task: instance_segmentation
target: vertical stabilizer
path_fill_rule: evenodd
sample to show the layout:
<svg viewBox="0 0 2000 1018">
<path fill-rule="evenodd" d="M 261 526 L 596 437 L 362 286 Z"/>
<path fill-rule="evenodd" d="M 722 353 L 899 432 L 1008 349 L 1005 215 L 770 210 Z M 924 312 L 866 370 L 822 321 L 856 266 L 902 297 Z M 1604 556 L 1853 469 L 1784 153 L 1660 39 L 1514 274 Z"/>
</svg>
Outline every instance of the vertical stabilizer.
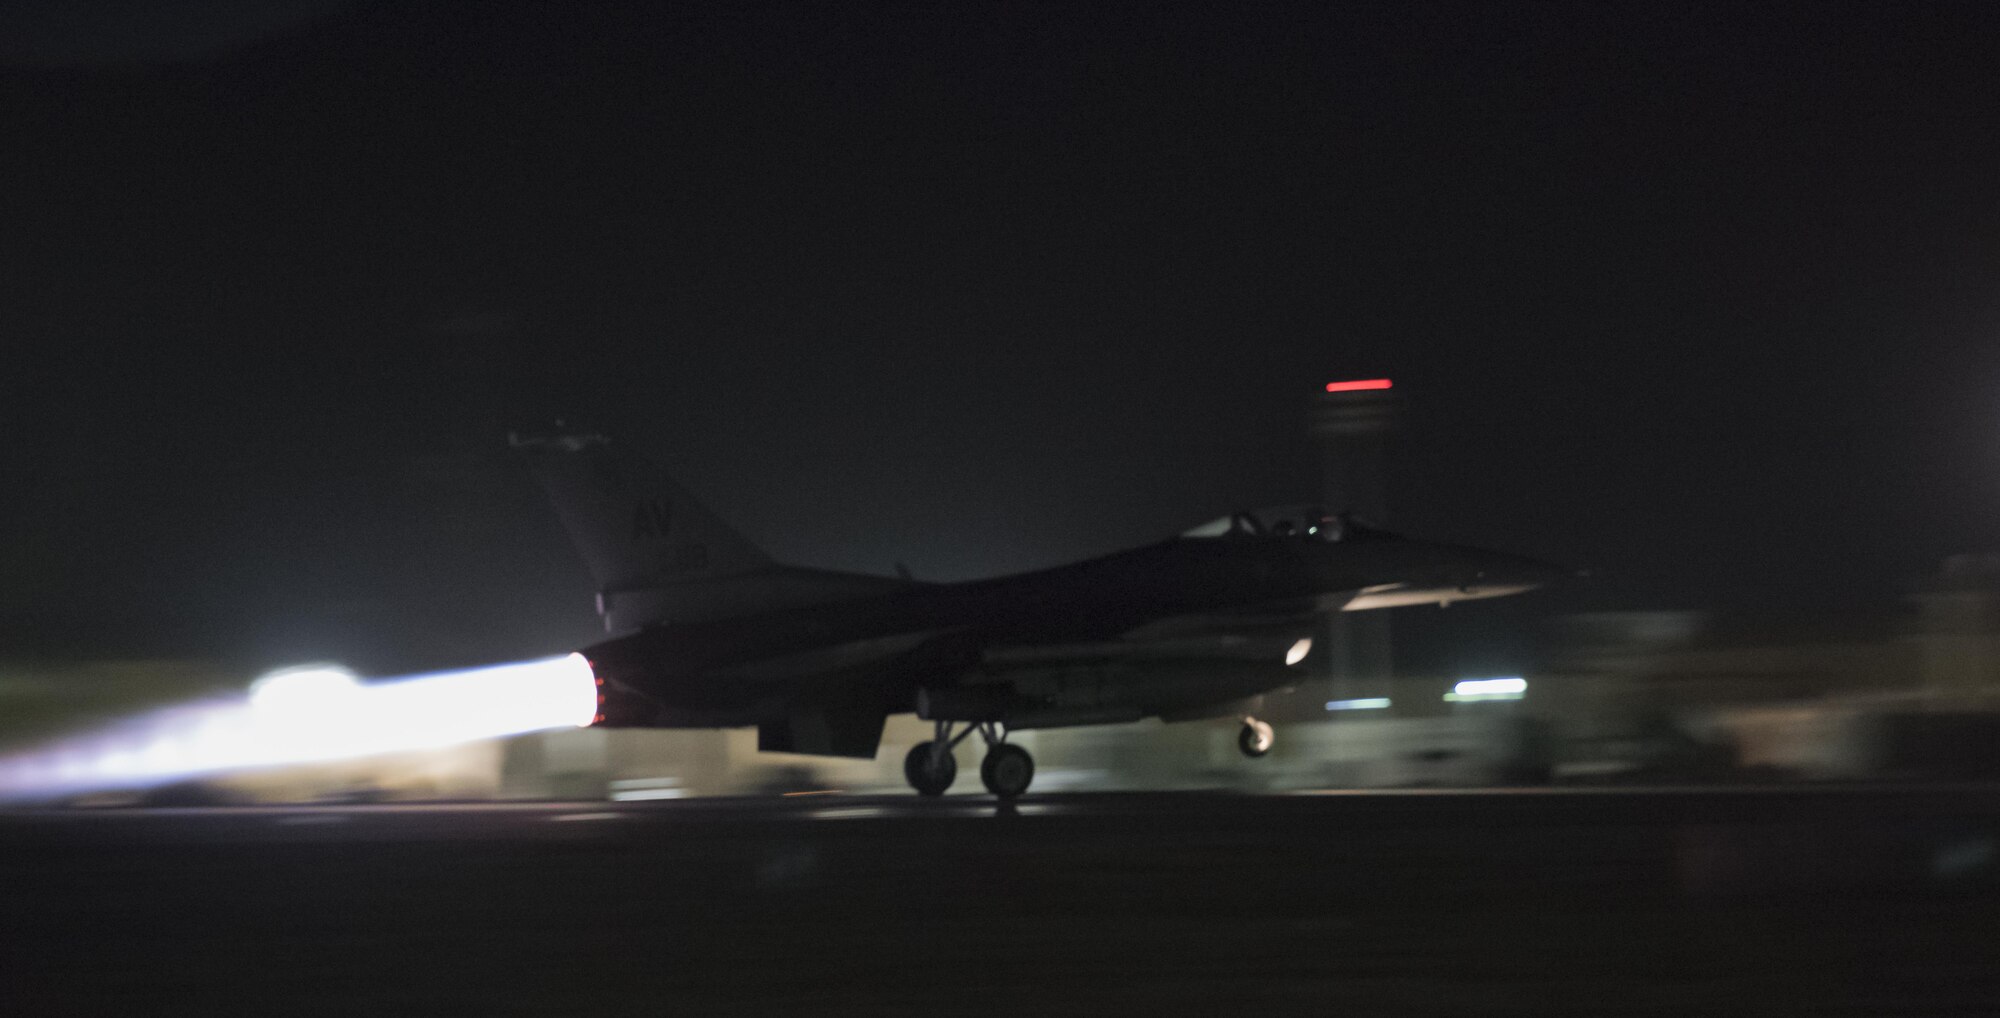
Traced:
<svg viewBox="0 0 2000 1018">
<path fill-rule="evenodd" d="M 563 523 L 596 580 L 601 594 L 613 594 L 735 576 L 769 567 L 772 562 L 750 542 L 711 513 L 657 467 L 625 446 L 595 434 L 569 434 L 543 437 L 512 436 L 512 445 L 529 453 L 536 476 L 549 493 Z"/>
</svg>

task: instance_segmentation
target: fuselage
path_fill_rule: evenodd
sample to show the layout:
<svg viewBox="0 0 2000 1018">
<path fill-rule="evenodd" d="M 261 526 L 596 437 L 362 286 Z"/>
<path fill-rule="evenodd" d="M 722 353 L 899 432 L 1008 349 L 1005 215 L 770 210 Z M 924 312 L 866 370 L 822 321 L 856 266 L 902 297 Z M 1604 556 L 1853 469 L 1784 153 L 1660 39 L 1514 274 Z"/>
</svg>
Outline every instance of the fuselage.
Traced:
<svg viewBox="0 0 2000 1018">
<path fill-rule="evenodd" d="M 919 689 L 953 685 L 994 649 L 1102 642 L 1157 626 L 1301 631 L 1315 612 L 1339 609 L 1360 597 L 1383 597 L 1399 591 L 1431 603 L 1512 593 L 1547 581 L 1555 571 L 1539 562 L 1371 531 L 1337 542 L 1297 537 L 1255 536 L 1175 539 L 1041 571 L 959 583 L 911 584 L 869 596 L 693 623 L 654 626 L 584 651 L 608 685 L 644 698 L 643 710 L 688 724 L 744 723 L 774 697 L 810 696 L 816 679 L 840 679 L 841 688 L 883 710 L 911 710 Z"/>
<path fill-rule="evenodd" d="M 594 432 L 559 429 L 510 439 L 530 460 L 596 581 L 598 609 L 608 631 L 629 633 L 585 649 L 596 691 L 593 726 L 688 728 L 756 726 L 760 750 L 858 757 L 876 755 L 888 715 L 912 711 L 938 726 L 936 738 L 905 761 L 905 776 L 928 795 L 950 786 L 951 726 L 977 724 L 990 745 L 981 780 L 1002 796 L 1019 795 L 1032 771 L 1025 752 L 1004 742 L 1007 731 L 1131 721 L 1253 716 L 1256 696 L 1295 682 L 1311 651 L 1314 614 L 1455 601 L 1517 593 L 1556 577 L 1553 567 L 1491 552 L 1404 538 L 1309 504 L 1231 512 L 1162 542 L 1049 569 L 979 581 L 923 583 L 797 567 L 774 561 L 633 449 Z M 1245 753 L 1269 750 L 1270 726 L 1248 720 Z"/>
</svg>

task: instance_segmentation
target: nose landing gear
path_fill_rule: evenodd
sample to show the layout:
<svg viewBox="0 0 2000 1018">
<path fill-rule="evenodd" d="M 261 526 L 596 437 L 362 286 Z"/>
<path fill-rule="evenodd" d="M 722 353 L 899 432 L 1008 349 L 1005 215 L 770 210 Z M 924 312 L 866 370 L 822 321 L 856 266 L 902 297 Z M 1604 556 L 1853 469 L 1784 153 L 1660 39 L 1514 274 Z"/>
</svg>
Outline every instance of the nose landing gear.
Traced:
<svg viewBox="0 0 2000 1018">
<path fill-rule="evenodd" d="M 912 747 L 904 762 L 905 779 L 920 795 L 931 797 L 940 796 L 950 787 L 957 775 L 957 762 L 951 751 L 976 730 L 989 747 L 980 769 L 982 782 L 991 793 L 1002 800 L 1015 799 L 1025 792 L 1033 778 L 1034 764 L 1031 755 L 1021 747 L 1007 743 L 1005 730 L 997 721 L 968 725 L 954 736 L 952 732 L 953 722 L 937 720 L 935 738 Z"/>
<path fill-rule="evenodd" d="M 1239 750 L 1248 758 L 1260 758 L 1269 753 L 1275 742 L 1275 732 L 1270 724 L 1251 717 L 1246 717 L 1238 738 Z"/>
</svg>

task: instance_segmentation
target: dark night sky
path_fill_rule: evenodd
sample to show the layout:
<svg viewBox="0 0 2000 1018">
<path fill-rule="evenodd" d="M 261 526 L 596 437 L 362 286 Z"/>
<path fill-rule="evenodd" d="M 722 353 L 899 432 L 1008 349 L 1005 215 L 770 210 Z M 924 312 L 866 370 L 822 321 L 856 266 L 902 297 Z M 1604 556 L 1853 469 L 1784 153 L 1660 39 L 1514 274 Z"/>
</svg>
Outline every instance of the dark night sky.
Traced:
<svg viewBox="0 0 2000 1018">
<path fill-rule="evenodd" d="M 776 555 L 808 564 L 953 578 L 1043 565 L 1153 539 L 1232 507 L 1310 497 L 1316 487 L 1302 417 L 1317 383 L 1357 372 L 1394 374 L 1410 414 L 1396 465 L 1392 521 L 1405 530 L 1595 566 L 1589 590 L 1412 622 L 1462 661 L 1501 660 L 1524 619 L 1574 607 L 1684 606 L 1821 618 L 1892 606 L 1899 584 L 1946 552 L 2000 546 L 2000 22 L 1991 5 L 1679 4 L 1022 6 L 59 3 L 10 4 L 0 31 L 0 390 L 8 433 L 0 454 L 0 657 L 187 653 L 263 664 L 331 657 L 373 671 L 559 651 L 594 633 L 587 578 L 503 443 L 506 426 L 560 411 L 615 422 Z"/>
</svg>

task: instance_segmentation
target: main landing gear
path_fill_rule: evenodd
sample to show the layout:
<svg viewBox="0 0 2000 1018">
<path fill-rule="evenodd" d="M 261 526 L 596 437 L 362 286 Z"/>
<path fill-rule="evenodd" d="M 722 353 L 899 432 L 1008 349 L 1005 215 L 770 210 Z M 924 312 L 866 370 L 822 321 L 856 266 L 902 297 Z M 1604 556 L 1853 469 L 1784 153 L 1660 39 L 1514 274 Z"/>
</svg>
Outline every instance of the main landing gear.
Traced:
<svg viewBox="0 0 2000 1018">
<path fill-rule="evenodd" d="M 956 779 L 957 763 L 952 750 L 976 730 L 989 747 L 980 769 L 982 782 L 991 793 L 1003 800 L 1012 800 L 1025 792 L 1034 777 L 1034 763 L 1029 753 L 1021 747 L 1007 743 L 1005 729 L 997 722 L 970 724 L 956 734 L 952 734 L 953 722 L 937 720 L 935 738 L 912 747 L 904 762 L 905 778 L 920 795 L 932 797 L 942 795 Z"/>
<path fill-rule="evenodd" d="M 1275 742 L 1275 734 L 1271 724 L 1251 717 L 1246 717 L 1238 738 L 1239 749 L 1247 758 L 1260 758 L 1269 753 Z"/>
</svg>

